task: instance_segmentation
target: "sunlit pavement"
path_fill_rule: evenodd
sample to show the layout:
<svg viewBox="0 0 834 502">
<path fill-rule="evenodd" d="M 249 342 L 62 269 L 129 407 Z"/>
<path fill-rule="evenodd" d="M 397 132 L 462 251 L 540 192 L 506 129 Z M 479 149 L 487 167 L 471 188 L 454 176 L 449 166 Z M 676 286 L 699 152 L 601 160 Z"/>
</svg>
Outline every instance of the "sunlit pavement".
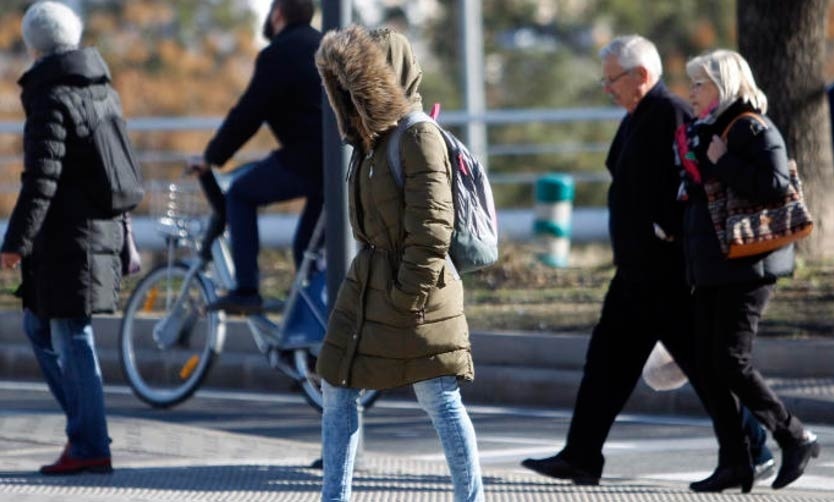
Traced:
<svg viewBox="0 0 834 502">
<path fill-rule="evenodd" d="M 319 457 L 319 416 L 296 395 L 205 392 L 180 407 L 165 411 L 148 409 L 121 387 L 107 387 L 107 394 L 115 473 L 46 478 L 35 473 L 39 465 L 53 461 L 62 447 L 64 424 L 43 384 L 0 382 L 0 500 L 19 501 L 261 501 L 317 501 L 322 472 L 309 466 Z M 469 406 L 479 438 L 487 500 L 526 501 L 626 501 L 737 500 L 738 489 L 720 495 L 689 493 L 687 483 L 708 475 L 715 462 L 715 443 L 708 423 L 699 419 L 650 416 L 624 416 L 614 427 L 606 447 L 607 465 L 601 487 L 582 487 L 538 476 L 517 466 L 521 458 L 553 455 L 565 435 L 570 412 L 539 409 Z M 355 501 L 439 501 L 453 500 L 444 460 L 429 421 L 412 400 L 382 400 L 366 414 L 364 450 L 354 484 Z M 812 426 L 823 445 L 823 452 L 803 478 L 787 489 L 773 492 L 767 482 L 753 489 L 757 500 L 780 501 L 834 501 L 834 427 Z"/>
</svg>

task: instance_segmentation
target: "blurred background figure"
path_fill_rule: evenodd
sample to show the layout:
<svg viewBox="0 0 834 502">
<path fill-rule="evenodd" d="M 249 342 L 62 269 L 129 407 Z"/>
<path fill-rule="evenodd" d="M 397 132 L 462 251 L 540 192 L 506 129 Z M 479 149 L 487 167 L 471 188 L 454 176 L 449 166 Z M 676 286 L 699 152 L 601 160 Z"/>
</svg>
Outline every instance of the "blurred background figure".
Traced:
<svg viewBox="0 0 834 502">
<path fill-rule="evenodd" d="M 110 472 L 112 468 L 101 375 L 94 342 L 91 314 L 115 311 L 122 267 L 120 257 L 124 234 L 121 214 L 114 218 L 103 215 L 88 192 L 88 185 L 95 182 L 93 168 L 95 149 L 90 139 L 92 119 L 98 121 L 110 115 L 121 115 L 120 100 L 110 84 L 109 69 L 95 48 L 79 48 L 83 23 L 69 7 L 56 2 L 38 2 L 28 9 L 21 24 L 24 41 L 35 62 L 19 80 L 26 117 L 24 140 L 25 161 L 21 189 L 7 229 L 0 257 L 4 268 L 21 266 L 22 282 L 18 292 L 24 306 L 24 328 L 50 390 L 66 415 L 66 447 L 55 463 L 41 467 L 42 474 L 71 474 L 81 472 Z"/>
<path fill-rule="evenodd" d="M 193 166 L 203 176 L 211 176 L 210 168 L 222 166 L 266 123 L 281 146 L 262 160 L 241 167 L 244 171 L 235 178 L 225 195 L 225 215 L 231 234 L 231 245 L 237 283 L 236 288 L 209 305 L 209 310 L 223 310 L 230 313 L 247 314 L 259 311 L 263 305 L 259 291 L 259 272 L 257 260 L 260 243 L 257 221 L 257 207 L 301 197 L 307 198 L 293 240 L 293 257 L 297 267 L 310 240 L 323 206 L 321 81 L 314 63 L 314 54 L 321 40 L 321 33 L 310 25 L 314 12 L 314 0 L 273 0 L 262 34 L 271 42 L 258 55 L 249 85 L 206 148 L 202 159 Z"/>
</svg>

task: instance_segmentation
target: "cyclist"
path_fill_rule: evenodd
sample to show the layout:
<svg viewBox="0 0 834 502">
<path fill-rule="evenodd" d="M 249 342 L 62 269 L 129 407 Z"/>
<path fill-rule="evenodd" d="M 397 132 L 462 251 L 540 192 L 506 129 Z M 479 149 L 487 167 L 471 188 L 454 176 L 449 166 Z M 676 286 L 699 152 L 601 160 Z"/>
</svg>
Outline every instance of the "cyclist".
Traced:
<svg viewBox="0 0 834 502">
<path fill-rule="evenodd" d="M 307 198 L 293 241 L 293 255 L 297 267 L 309 242 L 323 206 L 321 104 L 321 81 L 314 63 L 314 55 L 321 39 L 321 33 L 310 25 L 315 9 L 313 0 L 273 0 L 262 33 L 271 43 L 258 54 L 253 75 L 244 93 L 229 113 L 200 159 L 191 166 L 202 177 L 212 176 L 210 168 L 222 166 L 266 122 L 281 146 L 234 180 L 225 197 L 225 216 L 231 232 L 231 247 L 236 273 L 236 288 L 209 305 L 209 310 L 221 310 L 238 314 L 249 314 L 261 310 L 262 300 L 258 291 L 259 275 L 257 261 L 259 238 L 257 223 L 257 208 L 272 203 L 303 197 Z"/>
</svg>

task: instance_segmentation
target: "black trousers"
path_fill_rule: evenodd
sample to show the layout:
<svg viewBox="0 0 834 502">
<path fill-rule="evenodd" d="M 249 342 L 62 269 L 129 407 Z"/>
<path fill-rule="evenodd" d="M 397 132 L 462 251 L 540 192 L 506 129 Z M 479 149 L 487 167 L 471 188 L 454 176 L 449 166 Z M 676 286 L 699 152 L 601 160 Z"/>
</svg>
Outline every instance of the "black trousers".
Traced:
<svg viewBox="0 0 834 502">
<path fill-rule="evenodd" d="M 599 321 L 592 333 L 587 352 L 583 376 L 577 396 L 566 444 L 560 455 L 573 465 L 600 476 L 604 463 L 602 450 L 612 425 L 628 399 L 641 376 L 643 366 L 656 342 L 661 340 L 687 376 L 700 398 L 702 384 L 695 370 L 695 342 L 693 334 L 692 300 L 689 288 L 682 281 L 665 283 L 628 281 L 618 271 L 611 282 L 604 301 Z M 747 423 L 747 431 L 756 447 L 765 449 L 766 436 L 760 425 L 751 419 Z M 725 452 L 721 448 L 719 458 L 723 458 Z"/>
<path fill-rule="evenodd" d="M 747 408 L 772 434 L 781 447 L 802 440 L 804 430 L 801 422 L 788 411 L 752 364 L 752 346 L 762 313 L 773 291 L 773 284 L 753 284 L 739 284 L 695 289 L 694 296 L 696 344 L 696 372 L 703 377 L 702 399 L 713 419 L 713 426 L 721 448 L 727 453 L 729 462 L 747 462 L 749 458 L 748 446 L 742 424 L 741 405 Z"/>
</svg>

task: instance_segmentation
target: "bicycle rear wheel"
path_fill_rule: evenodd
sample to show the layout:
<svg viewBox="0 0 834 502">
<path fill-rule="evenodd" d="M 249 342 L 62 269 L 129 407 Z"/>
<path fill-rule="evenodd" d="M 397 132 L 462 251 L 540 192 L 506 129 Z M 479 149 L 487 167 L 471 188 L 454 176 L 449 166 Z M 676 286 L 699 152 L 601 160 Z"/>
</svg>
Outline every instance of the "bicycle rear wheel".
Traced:
<svg viewBox="0 0 834 502">
<path fill-rule="evenodd" d="M 321 412 L 323 408 L 323 399 L 321 387 L 321 377 L 316 373 L 315 369 L 319 347 L 314 348 L 298 349 L 294 351 L 294 359 L 296 371 L 300 374 L 301 378 L 300 383 L 305 399 L 312 407 Z M 375 390 L 362 390 L 360 397 L 360 403 L 364 409 L 370 408 L 381 395 L 381 391 Z"/>
<path fill-rule="evenodd" d="M 213 285 L 201 274 L 195 275 L 183 289 L 189 268 L 180 262 L 170 265 L 162 265 L 149 272 L 138 284 L 125 305 L 119 336 L 119 354 L 123 373 L 137 398 L 155 407 L 164 408 L 173 406 L 189 398 L 200 386 L 222 348 L 225 336 L 225 326 L 221 313 L 206 311 L 205 306 L 216 297 Z M 178 301 L 181 293 L 183 301 Z"/>
</svg>

